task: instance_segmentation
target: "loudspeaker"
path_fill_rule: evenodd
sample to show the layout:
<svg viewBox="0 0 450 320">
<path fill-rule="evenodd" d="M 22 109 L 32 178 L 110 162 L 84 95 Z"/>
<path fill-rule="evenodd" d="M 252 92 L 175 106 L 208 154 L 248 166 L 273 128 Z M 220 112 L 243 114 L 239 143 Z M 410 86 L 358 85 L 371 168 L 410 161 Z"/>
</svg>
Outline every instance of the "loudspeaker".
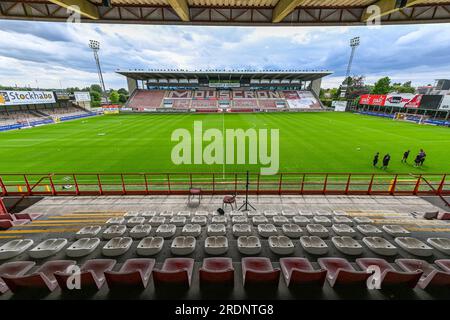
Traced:
<svg viewBox="0 0 450 320">
<path fill-rule="evenodd" d="M 224 215 L 225 213 L 223 209 L 222 208 L 218 208 L 217 211 L 219 214 L 220 215 Z"/>
</svg>

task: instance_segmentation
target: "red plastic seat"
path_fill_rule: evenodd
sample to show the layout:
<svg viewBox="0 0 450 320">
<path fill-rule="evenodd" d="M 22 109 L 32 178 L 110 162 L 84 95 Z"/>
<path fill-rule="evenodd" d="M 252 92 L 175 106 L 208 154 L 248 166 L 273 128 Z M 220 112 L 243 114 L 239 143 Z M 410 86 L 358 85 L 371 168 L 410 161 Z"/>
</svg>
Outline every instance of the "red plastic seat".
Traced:
<svg viewBox="0 0 450 320">
<path fill-rule="evenodd" d="M 234 284 L 234 269 L 232 263 L 232 258 L 218 257 L 216 258 L 206 258 L 203 260 L 203 264 L 199 272 L 201 284 Z"/>
<path fill-rule="evenodd" d="M 153 270 L 153 278 L 156 286 L 164 284 L 172 284 L 183 285 L 189 288 L 191 281 L 194 263 L 194 259 L 188 258 L 169 258 L 164 261 L 163 267 L 159 270 Z"/>
<path fill-rule="evenodd" d="M 443 287 L 450 286 L 450 272 L 442 271 L 437 269 L 427 262 L 423 260 L 415 259 L 395 259 L 396 264 L 400 266 L 404 270 L 410 272 L 418 270 L 422 270 L 423 272 L 422 276 L 418 283 L 418 286 L 423 289 L 431 288 L 436 287 Z"/>
<path fill-rule="evenodd" d="M 346 259 L 340 258 L 319 258 L 318 262 L 320 266 L 328 271 L 327 275 L 327 279 L 330 285 L 333 287 L 336 285 L 340 285 L 344 286 L 351 285 L 365 285 L 368 278 L 371 274 L 364 271 L 356 271 L 350 263 Z"/>
<path fill-rule="evenodd" d="M 53 273 L 60 271 L 64 271 L 70 266 L 75 265 L 76 262 L 71 260 L 53 260 L 45 263 L 33 273 L 24 275 L 16 276 L 6 275 L 2 276 L 3 279 L 12 292 L 16 292 L 23 289 L 40 289 L 44 290 L 53 291 L 58 285 L 57 281 Z"/>
<path fill-rule="evenodd" d="M 5 230 L 18 225 L 23 225 L 29 222 L 31 220 L 25 220 L 23 219 L 19 220 L 15 220 L 3 219 L 5 220 L 0 220 L 0 230 Z"/>
<path fill-rule="evenodd" d="M 327 271 L 322 269 L 323 270 L 315 270 L 311 264 L 307 259 L 303 258 L 291 258 L 280 258 L 281 271 L 282 271 L 285 280 L 288 287 L 291 287 L 297 285 L 308 285 L 323 286 L 326 277 Z"/>
<path fill-rule="evenodd" d="M 442 220 L 450 220 L 450 212 L 443 212 L 439 214 L 438 215 L 437 219 Z"/>
<path fill-rule="evenodd" d="M 41 217 L 44 214 L 34 213 L 15 213 L 14 216 L 19 219 L 30 220 L 35 220 Z"/>
<path fill-rule="evenodd" d="M 11 262 L 5 263 L 0 266 L 0 291 L 1 294 L 7 292 L 9 289 L 6 283 L 1 278 L 2 277 L 6 275 L 15 276 L 21 276 L 25 274 L 27 272 L 34 266 L 35 266 L 35 262 L 29 261 L 14 261 L 16 262 Z"/>
<path fill-rule="evenodd" d="M 115 287 L 121 287 L 125 286 L 146 288 L 148 284 L 151 274 L 155 264 L 155 259 L 138 258 L 136 259 L 128 259 L 122 266 L 118 272 L 114 271 L 108 271 L 104 272 L 108 286 L 111 289 Z"/>
<path fill-rule="evenodd" d="M 105 282 L 105 277 L 104 272 L 112 270 L 116 263 L 116 261 L 111 259 L 96 259 L 87 261 L 80 267 L 80 289 L 90 289 L 94 288 L 99 289 L 102 287 Z M 68 273 L 66 269 L 65 271 L 57 271 L 54 275 L 59 285 L 62 289 L 69 290 L 67 282 L 72 275 L 72 273 Z"/>
<path fill-rule="evenodd" d="M 387 261 L 383 259 L 373 258 L 360 258 L 355 261 L 361 269 L 366 270 L 371 266 L 376 266 L 380 269 L 381 275 L 381 286 L 383 287 L 387 286 L 392 287 L 402 287 L 406 286 L 412 288 L 416 286 L 421 277 L 423 272 L 419 270 L 404 272 L 400 272 L 395 270 Z"/>
<path fill-rule="evenodd" d="M 271 261 L 267 258 L 261 257 L 247 257 L 242 259 L 242 264 L 243 280 L 244 286 L 252 285 L 256 284 L 271 285 L 278 285 L 280 274 L 280 269 L 276 268 L 273 268 Z"/>
<path fill-rule="evenodd" d="M 437 265 L 443 270 L 447 272 L 450 272 L 450 259 L 439 259 L 441 260 L 436 260 L 435 263 Z"/>
</svg>

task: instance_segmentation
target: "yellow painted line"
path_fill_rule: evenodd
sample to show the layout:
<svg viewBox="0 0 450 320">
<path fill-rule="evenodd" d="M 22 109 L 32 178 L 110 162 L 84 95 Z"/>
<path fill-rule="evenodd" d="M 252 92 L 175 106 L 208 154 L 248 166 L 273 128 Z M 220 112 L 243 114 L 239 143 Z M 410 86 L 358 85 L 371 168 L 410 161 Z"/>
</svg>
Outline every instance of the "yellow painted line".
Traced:
<svg viewBox="0 0 450 320">
<path fill-rule="evenodd" d="M 79 226 L 80 227 L 91 225 L 94 225 L 91 223 L 87 223 L 83 224 L 79 223 L 69 224 L 65 223 L 67 224 L 44 224 L 34 225 L 30 224 L 19 226 L 15 226 L 20 228 L 37 227 L 56 227 L 60 226 L 73 227 Z M 98 225 L 103 225 L 101 224 L 95 224 Z"/>
<path fill-rule="evenodd" d="M 416 231 L 421 232 L 419 231 L 426 232 L 449 232 L 450 234 L 450 228 L 445 229 L 441 228 L 421 228 L 411 227 L 407 229 L 411 231 Z"/>
<path fill-rule="evenodd" d="M 432 226 L 438 226 L 445 227 L 446 225 L 437 221 L 421 221 L 410 219 L 412 220 L 398 219 L 374 219 L 374 223 L 377 224 L 387 224 L 385 223 L 394 224 L 406 224 L 413 225 Z"/>
<path fill-rule="evenodd" d="M 60 228 L 58 229 L 53 229 L 25 230 L 12 230 L 2 231 L 2 234 L 18 234 L 37 233 L 57 233 L 70 232 L 77 231 L 80 229 L 78 228 Z"/>
<path fill-rule="evenodd" d="M 118 217 L 122 217 L 122 215 L 63 215 L 59 216 L 51 215 L 46 215 L 48 216 L 43 216 L 49 219 L 73 219 L 90 218 L 97 217 L 101 218 Z"/>
<path fill-rule="evenodd" d="M 357 217 L 363 216 L 372 217 L 409 217 L 411 216 L 407 214 L 397 213 L 388 213 L 384 214 L 372 213 L 366 213 L 362 214 L 358 213 L 350 213 L 347 215 Z"/>
<path fill-rule="evenodd" d="M 58 221 L 52 220 L 35 220 L 32 222 L 31 222 L 32 224 L 49 223 L 74 223 L 83 222 L 81 223 L 90 222 L 96 222 L 103 223 L 107 221 L 107 219 L 83 219 L 81 220 L 56 220 Z"/>
<path fill-rule="evenodd" d="M 9 239 L 22 238 L 22 236 L 0 236 L 0 239 Z"/>
</svg>

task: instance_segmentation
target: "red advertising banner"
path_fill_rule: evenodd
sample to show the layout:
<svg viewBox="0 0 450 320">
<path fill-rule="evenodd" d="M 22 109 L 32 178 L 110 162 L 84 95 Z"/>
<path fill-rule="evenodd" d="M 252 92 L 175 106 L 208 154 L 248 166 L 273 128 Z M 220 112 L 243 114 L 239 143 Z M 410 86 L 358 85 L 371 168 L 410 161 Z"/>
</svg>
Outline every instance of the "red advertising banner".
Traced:
<svg viewBox="0 0 450 320">
<path fill-rule="evenodd" d="M 406 108 L 419 108 L 420 106 L 423 95 L 415 95 L 413 99 L 412 99 L 407 103 L 405 105 Z"/>
<path fill-rule="evenodd" d="M 383 106 L 386 100 L 386 95 L 366 94 L 360 96 L 359 104 L 369 105 L 382 106 Z"/>
</svg>

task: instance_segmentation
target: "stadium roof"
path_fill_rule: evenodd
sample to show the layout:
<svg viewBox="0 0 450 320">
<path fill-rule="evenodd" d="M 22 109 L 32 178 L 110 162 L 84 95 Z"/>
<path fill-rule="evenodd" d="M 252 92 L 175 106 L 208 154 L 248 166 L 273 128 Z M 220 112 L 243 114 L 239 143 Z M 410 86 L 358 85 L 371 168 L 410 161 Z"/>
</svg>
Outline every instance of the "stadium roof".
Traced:
<svg viewBox="0 0 450 320">
<path fill-rule="evenodd" d="M 67 10 L 68 6 L 81 14 L 82 21 L 89 22 L 151 24 L 251 25 L 295 25 L 306 26 L 329 25 L 364 25 L 370 16 L 379 16 L 384 24 L 450 22 L 450 0 L 293 0 L 1 0 L 0 5 L 0 19 L 13 19 L 59 21 L 66 21 L 73 11 Z M 372 5 L 377 5 L 380 10 L 374 11 L 368 8 Z"/>
<path fill-rule="evenodd" d="M 274 70 L 262 71 L 256 71 L 240 70 L 236 71 L 212 70 L 188 71 L 182 70 L 117 70 L 116 72 L 129 78 L 137 80 L 160 79 L 197 79 L 204 78 L 210 80 L 219 80 L 254 79 L 265 79 L 270 80 L 277 79 L 281 80 L 284 79 L 306 81 L 315 80 L 334 73 L 326 70 L 309 71 L 303 70 L 286 70 L 278 71 Z"/>
</svg>

